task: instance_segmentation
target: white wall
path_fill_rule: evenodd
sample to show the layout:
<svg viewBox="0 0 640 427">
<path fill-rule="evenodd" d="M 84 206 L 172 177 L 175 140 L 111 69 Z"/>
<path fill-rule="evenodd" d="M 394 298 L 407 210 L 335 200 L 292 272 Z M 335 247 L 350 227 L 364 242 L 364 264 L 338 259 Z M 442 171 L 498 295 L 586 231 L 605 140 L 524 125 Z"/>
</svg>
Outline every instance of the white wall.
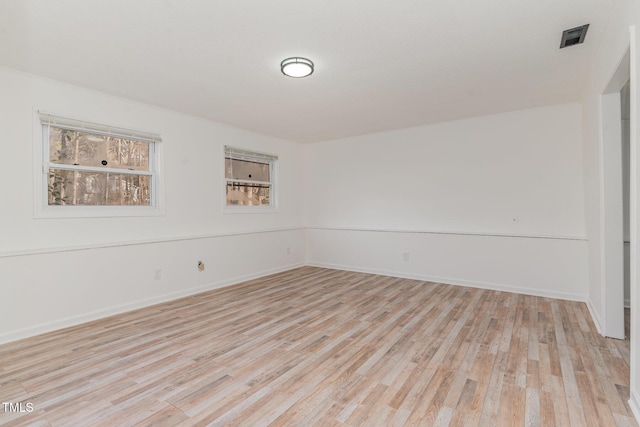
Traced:
<svg viewBox="0 0 640 427">
<path fill-rule="evenodd" d="M 375 134 L 307 146 L 306 218 L 308 230 L 308 263 L 436 280 L 447 283 L 471 285 L 582 300 L 586 300 L 587 246 L 584 230 L 580 119 L 579 104 L 568 104 Z M 405 252 L 409 252 L 409 261 L 405 261 Z"/>
<path fill-rule="evenodd" d="M 580 105 L 569 104 L 405 129 L 310 145 L 306 147 L 307 169 L 307 193 L 306 218 L 308 226 L 377 229 L 390 229 L 525 235 L 584 238 L 580 118 Z"/>
<path fill-rule="evenodd" d="M 0 278 L 3 296 L 0 300 L 0 342 L 6 341 L 206 289 L 304 264 L 303 204 L 299 197 L 302 192 L 302 153 L 300 145 L 161 109 L 0 68 L 0 137 L 4 159 L 0 175 Z M 51 219 L 34 218 L 34 156 L 41 141 L 36 114 L 38 110 L 73 118 L 158 133 L 162 136 L 164 216 L 150 217 Z M 223 214 L 223 148 L 226 144 L 278 155 L 278 212 L 263 214 Z M 206 270 L 201 273 L 195 268 L 198 260 L 206 261 Z M 162 269 L 161 280 L 154 280 L 156 269 Z"/>
<path fill-rule="evenodd" d="M 312 265 L 351 270 L 430 281 L 573 300 L 585 300 L 587 273 L 587 246 L 583 239 L 526 238 L 515 236 L 503 236 L 409 232 L 370 231 L 321 228 L 307 230 L 307 262 Z"/>
<path fill-rule="evenodd" d="M 300 145 L 196 118 L 55 82 L 0 69 L 0 88 L 2 95 L 0 106 L 1 134 L 6 167 L 0 171 L 3 182 L 19 182 L 21 185 L 3 185 L 2 238 L 0 242 L 0 251 L 4 251 L 130 240 L 284 227 L 302 227 L 302 205 L 297 196 L 301 190 Z M 84 220 L 42 220 L 33 218 L 33 168 L 32 151 L 39 140 L 36 111 L 43 110 L 59 115 L 140 130 L 156 132 L 162 135 L 164 195 L 166 215 L 156 218 L 140 218 Z M 279 214 L 270 215 L 231 215 L 222 213 L 223 187 L 221 183 L 223 175 L 223 148 L 225 144 L 277 154 L 280 158 Z"/>
<path fill-rule="evenodd" d="M 630 236 L 631 243 L 630 254 L 631 270 L 630 274 L 631 326 L 631 406 L 637 419 L 640 419 L 640 343 L 638 337 L 640 322 L 637 315 L 640 299 L 638 292 L 637 274 L 640 263 L 636 247 L 640 237 L 637 223 L 640 218 L 637 204 L 640 193 L 638 170 L 639 160 L 637 133 L 639 92 L 638 91 L 640 61 L 638 57 L 637 36 L 631 37 L 630 26 L 640 27 L 640 3 L 636 0 L 620 0 L 609 22 L 609 26 L 583 94 L 583 139 L 586 225 L 589 242 L 589 294 L 591 307 L 596 317 L 605 318 L 606 296 L 607 290 L 603 281 L 602 224 L 603 201 L 601 190 L 603 175 L 602 165 L 603 157 L 601 110 L 601 96 L 606 90 L 626 51 L 630 48 L 631 107 L 630 122 L 631 165 L 630 169 L 631 191 L 630 207 L 631 211 L 631 221 Z"/>
<path fill-rule="evenodd" d="M 6 342 L 134 309 L 262 276 L 302 265 L 304 260 L 304 229 L 281 230 L 283 231 L 246 233 L 142 244 L 103 246 L 75 250 L 55 251 L 26 255 L 0 257 L 3 298 L 0 302 L 1 324 L 0 342 Z M 203 261 L 206 269 L 201 272 L 197 270 L 197 261 Z M 159 280 L 154 274 L 160 269 Z"/>
</svg>

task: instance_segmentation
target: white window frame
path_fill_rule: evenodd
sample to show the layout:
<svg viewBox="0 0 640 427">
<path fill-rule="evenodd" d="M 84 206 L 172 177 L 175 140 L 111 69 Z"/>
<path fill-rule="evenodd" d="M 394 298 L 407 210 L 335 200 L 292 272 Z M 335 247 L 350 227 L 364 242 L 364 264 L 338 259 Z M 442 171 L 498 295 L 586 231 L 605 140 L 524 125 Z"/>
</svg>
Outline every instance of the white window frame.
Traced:
<svg viewBox="0 0 640 427">
<path fill-rule="evenodd" d="M 223 199 L 222 204 L 224 213 L 255 213 L 260 212 L 271 213 L 278 212 L 277 192 L 277 166 L 278 156 L 271 154 L 247 150 L 241 148 L 224 145 L 223 161 Z M 270 185 L 270 190 L 269 205 L 227 205 L 227 186 L 229 182 L 246 182 Z M 230 179 L 226 177 L 226 159 L 228 158 L 243 160 L 266 162 L 269 164 L 269 173 L 270 181 L 251 181 Z"/>
<path fill-rule="evenodd" d="M 164 214 L 163 209 L 160 172 L 162 139 L 159 135 L 155 133 L 133 130 L 121 127 L 110 126 L 61 116 L 38 110 L 36 121 L 37 128 L 35 142 L 36 147 L 34 151 L 35 177 L 34 181 L 35 189 L 34 218 L 63 218 L 160 216 Z M 48 190 L 49 170 L 52 166 L 58 169 L 85 171 L 92 171 L 96 168 L 72 165 L 63 165 L 50 162 L 49 153 L 50 146 L 49 135 L 50 126 L 90 133 L 113 136 L 149 142 L 149 171 L 130 171 L 114 168 L 100 168 L 100 172 L 112 172 L 123 174 L 147 175 L 151 177 L 151 201 L 149 206 L 121 206 L 103 205 L 97 206 L 75 205 L 48 205 Z"/>
</svg>

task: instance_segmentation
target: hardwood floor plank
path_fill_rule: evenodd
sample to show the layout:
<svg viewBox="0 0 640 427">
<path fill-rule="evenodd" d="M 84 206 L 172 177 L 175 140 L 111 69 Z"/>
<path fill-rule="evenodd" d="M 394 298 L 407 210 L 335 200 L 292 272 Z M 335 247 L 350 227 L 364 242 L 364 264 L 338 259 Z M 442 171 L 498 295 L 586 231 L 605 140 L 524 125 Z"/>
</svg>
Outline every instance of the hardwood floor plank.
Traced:
<svg viewBox="0 0 640 427">
<path fill-rule="evenodd" d="M 540 426 L 558 426 L 563 425 L 558 417 L 556 419 L 556 413 L 554 405 L 554 398 L 552 394 L 548 392 L 538 390 L 540 399 Z M 563 424 L 566 425 L 571 425 L 569 424 Z"/>
<path fill-rule="evenodd" d="M 539 394 L 538 389 L 532 388 L 526 388 L 525 405 L 525 421 L 524 425 L 528 427 L 537 427 L 541 426 L 540 402 L 540 398 Z"/>
</svg>

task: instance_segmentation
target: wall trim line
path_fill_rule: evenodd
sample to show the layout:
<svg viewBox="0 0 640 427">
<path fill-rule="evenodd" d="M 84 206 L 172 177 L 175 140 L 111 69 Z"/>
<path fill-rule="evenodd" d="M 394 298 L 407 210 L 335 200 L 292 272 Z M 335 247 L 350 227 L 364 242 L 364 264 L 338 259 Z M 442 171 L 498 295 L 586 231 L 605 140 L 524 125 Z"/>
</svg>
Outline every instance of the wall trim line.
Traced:
<svg viewBox="0 0 640 427">
<path fill-rule="evenodd" d="M 383 233 L 423 234 L 446 235 L 472 236 L 491 237 L 514 238 L 539 239 L 556 240 L 588 241 L 585 236 L 558 236 L 535 234 L 517 234 L 507 233 L 485 232 L 459 231 L 450 231 L 398 229 L 374 228 L 342 227 L 319 227 L 304 227 L 308 230 L 344 231 L 370 232 Z"/>
<path fill-rule="evenodd" d="M 73 245 L 56 247 L 48 247 L 9 251 L 0 251 L 0 258 L 24 256 L 42 254 L 86 250 L 150 244 L 224 237 L 301 230 L 349 231 L 360 232 L 418 234 L 450 235 L 490 237 L 559 240 L 587 241 L 586 237 L 561 236 L 517 234 L 478 232 L 437 231 L 433 230 L 377 229 L 346 227 L 306 227 L 298 226 L 291 227 L 274 228 L 228 232 L 170 236 L 151 239 L 141 239 L 135 240 Z"/>
<path fill-rule="evenodd" d="M 196 240 L 216 238 L 246 235 L 305 230 L 305 227 L 287 227 L 283 228 L 277 228 L 220 233 L 210 233 L 199 235 L 183 235 L 162 237 L 160 238 L 98 243 L 94 244 L 85 244 L 54 247 L 50 247 L 0 252 L 0 258 L 24 256 L 55 253 L 119 247 L 128 246 L 143 245 L 181 241 Z"/>
</svg>

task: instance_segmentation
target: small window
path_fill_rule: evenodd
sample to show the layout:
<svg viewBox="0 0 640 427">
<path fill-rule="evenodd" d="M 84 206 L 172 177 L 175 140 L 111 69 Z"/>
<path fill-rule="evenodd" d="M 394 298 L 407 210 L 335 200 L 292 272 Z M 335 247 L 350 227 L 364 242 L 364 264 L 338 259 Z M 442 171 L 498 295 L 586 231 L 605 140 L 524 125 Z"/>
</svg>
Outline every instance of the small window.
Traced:
<svg viewBox="0 0 640 427">
<path fill-rule="evenodd" d="M 102 125 L 93 124 L 52 116 L 41 112 L 40 116 L 43 128 L 43 154 L 46 189 L 46 206 L 135 206 L 152 207 L 156 205 L 156 144 L 161 140 L 157 135 L 119 129 Z"/>
<path fill-rule="evenodd" d="M 225 146 L 225 172 L 226 206 L 264 206 L 275 207 L 274 180 L 274 170 L 277 157 L 266 154 L 247 151 Z"/>
</svg>

